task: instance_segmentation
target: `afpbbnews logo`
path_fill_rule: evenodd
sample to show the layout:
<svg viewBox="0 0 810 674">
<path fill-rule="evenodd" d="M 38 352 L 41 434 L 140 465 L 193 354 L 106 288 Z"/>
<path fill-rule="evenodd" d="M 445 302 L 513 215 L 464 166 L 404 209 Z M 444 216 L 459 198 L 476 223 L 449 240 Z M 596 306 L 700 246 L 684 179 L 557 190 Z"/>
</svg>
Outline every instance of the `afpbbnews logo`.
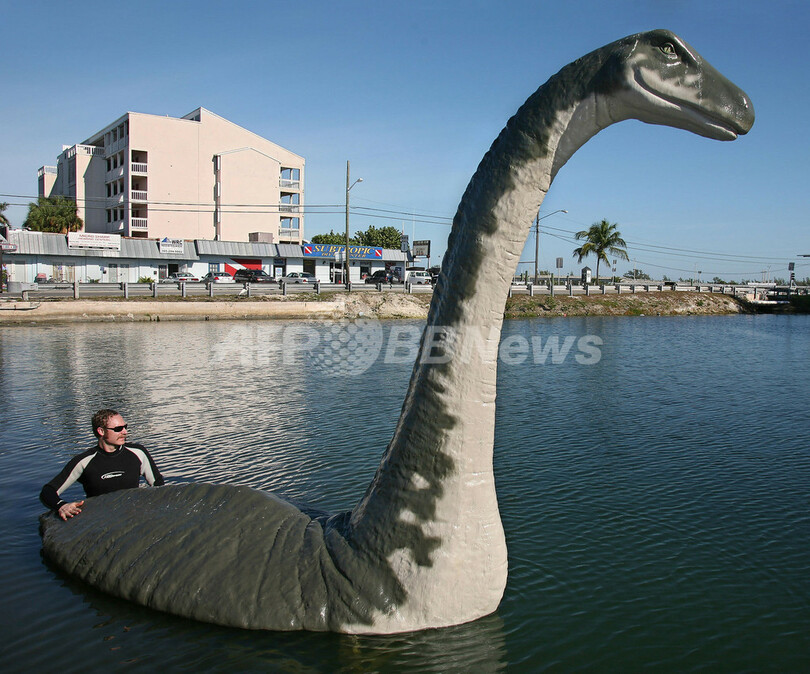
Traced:
<svg viewBox="0 0 810 674">
<path fill-rule="evenodd" d="M 429 365 L 441 365 L 457 360 L 464 364 L 500 364 L 506 366 L 535 365 L 560 365 L 570 362 L 588 366 L 600 363 L 603 341 L 598 335 L 531 335 L 513 334 L 502 337 L 497 328 L 430 326 L 424 327 L 414 324 L 384 324 L 375 319 L 344 320 L 311 324 L 290 324 L 270 328 L 234 329 L 213 348 L 210 360 L 211 365 L 238 363 L 247 367 L 263 367 L 280 364 L 313 368 L 335 375 L 361 375 L 376 363 L 397 364 L 423 363 Z"/>
</svg>

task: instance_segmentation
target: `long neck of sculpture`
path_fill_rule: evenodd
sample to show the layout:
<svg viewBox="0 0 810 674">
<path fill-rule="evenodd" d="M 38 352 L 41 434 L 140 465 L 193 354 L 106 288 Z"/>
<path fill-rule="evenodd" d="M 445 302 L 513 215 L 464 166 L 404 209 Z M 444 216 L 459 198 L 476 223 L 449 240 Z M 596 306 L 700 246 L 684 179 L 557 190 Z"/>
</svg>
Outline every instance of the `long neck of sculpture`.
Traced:
<svg viewBox="0 0 810 674">
<path fill-rule="evenodd" d="M 476 535 L 503 540 L 492 469 L 498 346 L 508 290 L 533 220 L 557 171 L 579 146 L 604 126 L 598 122 L 604 111 L 593 96 L 572 100 L 564 83 L 553 78 L 526 101 L 493 144 L 469 184 L 455 217 L 441 274 L 433 296 L 427 324 L 397 428 L 372 485 L 351 515 L 352 535 L 359 544 L 382 547 L 377 551 L 387 558 L 396 551 L 407 548 L 409 558 L 418 565 L 434 565 L 434 551 L 455 545 L 449 539 L 458 539 L 459 549 L 469 549 Z M 505 574 L 506 550 L 493 552 L 491 541 L 485 565 L 502 565 Z"/>
</svg>

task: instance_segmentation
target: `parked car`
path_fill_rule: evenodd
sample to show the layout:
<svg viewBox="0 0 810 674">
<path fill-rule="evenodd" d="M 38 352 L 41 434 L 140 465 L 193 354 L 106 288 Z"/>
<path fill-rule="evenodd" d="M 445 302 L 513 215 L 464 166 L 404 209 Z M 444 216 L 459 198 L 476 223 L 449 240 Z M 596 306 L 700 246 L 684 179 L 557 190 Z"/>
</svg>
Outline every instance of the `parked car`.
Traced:
<svg viewBox="0 0 810 674">
<path fill-rule="evenodd" d="M 241 283 L 247 282 L 254 283 L 272 283 L 277 280 L 264 271 L 259 269 L 238 269 L 234 275 L 234 281 Z"/>
<path fill-rule="evenodd" d="M 426 271 L 408 271 L 406 276 L 407 282 L 413 285 L 418 284 L 425 284 L 429 285 L 432 283 L 432 279 L 430 273 Z"/>
<path fill-rule="evenodd" d="M 197 282 L 199 282 L 199 278 L 188 273 L 180 272 L 176 272 L 171 274 L 161 281 L 164 283 Z"/>
<path fill-rule="evenodd" d="M 290 283 L 313 283 L 316 281 L 316 277 L 312 274 L 307 272 L 292 272 L 281 278 L 280 277 L 279 282 Z"/>
<path fill-rule="evenodd" d="M 202 278 L 202 283 L 233 283 L 235 278 L 226 272 L 210 272 Z"/>
<path fill-rule="evenodd" d="M 385 283 L 383 284 L 399 283 L 400 281 L 399 276 L 389 270 L 381 269 L 382 270 L 377 270 L 372 274 L 365 278 L 365 283 L 370 284 Z"/>
</svg>

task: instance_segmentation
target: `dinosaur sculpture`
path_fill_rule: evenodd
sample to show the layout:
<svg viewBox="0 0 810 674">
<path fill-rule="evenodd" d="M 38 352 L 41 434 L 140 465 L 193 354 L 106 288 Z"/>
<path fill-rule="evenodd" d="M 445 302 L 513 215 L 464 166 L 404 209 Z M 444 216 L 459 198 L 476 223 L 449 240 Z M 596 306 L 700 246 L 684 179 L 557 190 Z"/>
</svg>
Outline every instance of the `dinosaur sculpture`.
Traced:
<svg viewBox="0 0 810 674">
<path fill-rule="evenodd" d="M 535 92 L 508 123 L 478 167 L 460 203 L 399 422 L 371 485 L 353 511 L 330 516 L 308 513 L 267 493 L 236 486 L 193 484 L 123 491 L 87 500 L 82 515 L 65 523 L 50 514 L 40 518 L 44 552 L 57 566 L 103 591 L 170 613 L 224 625 L 256 629 L 391 633 L 458 624 L 489 614 L 498 608 L 507 579 L 507 553 L 495 490 L 492 461 L 496 390 L 496 359 L 481 356 L 497 352 L 507 291 L 532 221 L 556 173 L 582 144 L 606 126 L 628 118 L 677 127 L 714 139 L 731 141 L 751 128 L 755 116 L 748 97 L 701 58 L 694 49 L 669 31 L 658 30 L 629 36 L 597 50 L 568 65 Z"/>
</svg>

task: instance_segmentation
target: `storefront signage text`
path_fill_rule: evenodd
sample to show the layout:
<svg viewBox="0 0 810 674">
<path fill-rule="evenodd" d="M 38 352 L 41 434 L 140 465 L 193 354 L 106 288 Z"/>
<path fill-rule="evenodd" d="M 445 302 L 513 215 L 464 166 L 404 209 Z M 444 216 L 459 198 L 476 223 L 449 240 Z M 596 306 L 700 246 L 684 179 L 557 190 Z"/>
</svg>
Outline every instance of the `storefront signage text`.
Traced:
<svg viewBox="0 0 810 674">
<path fill-rule="evenodd" d="M 114 234 L 90 233 L 86 232 L 68 232 L 68 248 L 72 249 L 79 248 L 86 248 L 120 250 L 121 243 L 121 239 L 120 235 Z"/>
<path fill-rule="evenodd" d="M 159 252 L 162 254 L 184 254 L 184 241 L 181 239 L 176 239 L 164 238 L 158 242 L 159 248 Z"/>
<path fill-rule="evenodd" d="M 302 247 L 304 258 L 342 258 L 344 255 L 345 246 L 333 244 L 304 244 Z M 383 249 L 374 247 L 364 246 L 349 246 L 349 253 L 350 259 L 376 259 L 381 260 L 383 256 Z"/>
</svg>

